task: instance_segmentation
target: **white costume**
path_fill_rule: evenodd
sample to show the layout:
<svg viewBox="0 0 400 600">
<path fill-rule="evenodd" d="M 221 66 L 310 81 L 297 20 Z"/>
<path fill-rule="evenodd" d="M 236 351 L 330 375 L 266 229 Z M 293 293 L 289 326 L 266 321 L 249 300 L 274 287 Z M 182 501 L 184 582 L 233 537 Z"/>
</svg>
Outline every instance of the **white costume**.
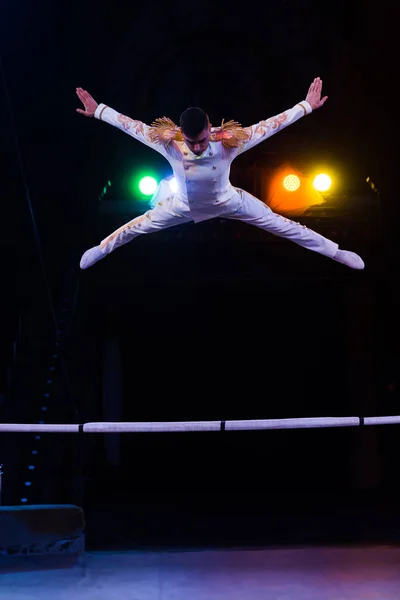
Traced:
<svg viewBox="0 0 400 600">
<path fill-rule="evenodd" d="M 303 101 L 283 113 L 246 128 L 232 121 L 212 129 L 208 148 L 199 156 L 192 153 L 183 140 L 179 129 L 168 119 L 159 119 L 151 126 L 131 119 L 102 104 L 97 107 L 95 117 L 112 125 L 162 154 L 171 165 L 177 184 L 177 192 L 173 193 L 165 182 L 158 187 L 155 207 L 124 225 L 103 240 L 97 250 L 96 260 L 89 260 L 92 249 L 82 256 L 81 267 L 85 268 L 139 235 L 153 232 L 191 221 L 198 222 L 217 217 L 240 220 L 292 241 L 304 247 L 331 258 L 335 257 L 339 245 L 306 227 L 272 212 L 268 206 L 247 192 L 232 186 L 229 179 L 231 162 L 238 156 L 299 119 L 313 111 L 308 102 Z"/>
</svg>

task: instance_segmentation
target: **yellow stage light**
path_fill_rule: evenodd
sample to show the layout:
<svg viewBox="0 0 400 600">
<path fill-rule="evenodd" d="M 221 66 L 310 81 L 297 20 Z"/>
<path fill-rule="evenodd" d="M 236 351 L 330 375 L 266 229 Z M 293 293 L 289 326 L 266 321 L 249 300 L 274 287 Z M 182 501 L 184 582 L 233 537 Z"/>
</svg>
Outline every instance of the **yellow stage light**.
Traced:
<svg viewBox="0 0 400 600">
<path fill-rule="evenodd" d="M 313 184 L 315 189 L 321 192 L 325 192 L 326 191 L 330 188 L 332 183 L 331 179 L 327 174 L 321 173 L 314 178 Z"/>
</svg>

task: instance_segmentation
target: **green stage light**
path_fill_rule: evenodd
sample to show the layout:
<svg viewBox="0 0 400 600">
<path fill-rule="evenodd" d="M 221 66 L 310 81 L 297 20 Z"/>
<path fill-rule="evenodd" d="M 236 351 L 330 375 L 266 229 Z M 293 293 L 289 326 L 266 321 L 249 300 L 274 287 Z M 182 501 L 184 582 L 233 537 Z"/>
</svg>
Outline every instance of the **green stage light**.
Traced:
<svg viewBox="0 0 400 600">
<path fill-rule="evenodd" d="M 157 181 L 154 177 L 147 175 L 148 176 L 141 177 L 138 184 L 139 189 L 141 193 L 145 196 L 149 196 L 153 195 L 156 190 L 158 185 Z"/>
<path fill-rule="evenodd" d="M 129 173 L 126 182 L 126 190 L 132 199 L 137 202 L 148 202 L 149 200 L 156 190 L 158 185 L 158 176 L 156 172 L 151 169 L 146 170 L 144 169 L 139 169 L 138 171 Z"/>
</svg>

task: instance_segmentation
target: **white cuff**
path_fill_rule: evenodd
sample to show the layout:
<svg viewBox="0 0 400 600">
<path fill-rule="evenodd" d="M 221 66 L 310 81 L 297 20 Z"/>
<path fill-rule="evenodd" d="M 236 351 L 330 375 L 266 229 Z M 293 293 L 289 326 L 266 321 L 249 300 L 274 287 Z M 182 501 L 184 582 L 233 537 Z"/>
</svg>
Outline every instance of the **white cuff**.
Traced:
<svg viewBox="0 0 400 600">
<path fill-rule="evenodd" d="M 312 112 L 312 108 L 310 104 L 305 100 L 302 101 L 297 104 L 302 107 L 305 112 L 304 114 L 307 115 L 311 113 Z"/>
<path fill-rule="evenodd" d="M 100 104 L 99 104 L 94 114 L 94 117 L 101 120 L 101 115 L 104 109 L 108 107 L 104 104 L 102 103 Z"/>
</svg>

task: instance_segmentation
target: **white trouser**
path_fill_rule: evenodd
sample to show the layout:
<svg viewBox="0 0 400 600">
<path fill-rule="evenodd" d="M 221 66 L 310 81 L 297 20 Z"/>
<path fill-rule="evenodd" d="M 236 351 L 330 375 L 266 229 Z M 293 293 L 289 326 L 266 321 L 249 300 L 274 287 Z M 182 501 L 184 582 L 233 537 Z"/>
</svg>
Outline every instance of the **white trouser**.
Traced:
<svg viewBox="0 0 400 600">
<path fill-rule="evenodd" d="M 236 196 L 227 202 L 226 212 L 218 213 L 219 217 L 239 220 L 263 229 L 275 235 L 286 238 L 299 245 L 333 259 L 339 245 L 324 237 L 305 226 L 274 213 L 268 206 L 250 194 L 236 187 Z M 156 232 L 174 226 L 193 221 L 190 210 L 185 204 L 174 202 L 174 196 L 165 199 L 161 199 L 154 208 L 124 225 L 102 241 L 100 245 L 103 252 L 107 254 L 138 236 L 144 234 Z"/>
</svg>

